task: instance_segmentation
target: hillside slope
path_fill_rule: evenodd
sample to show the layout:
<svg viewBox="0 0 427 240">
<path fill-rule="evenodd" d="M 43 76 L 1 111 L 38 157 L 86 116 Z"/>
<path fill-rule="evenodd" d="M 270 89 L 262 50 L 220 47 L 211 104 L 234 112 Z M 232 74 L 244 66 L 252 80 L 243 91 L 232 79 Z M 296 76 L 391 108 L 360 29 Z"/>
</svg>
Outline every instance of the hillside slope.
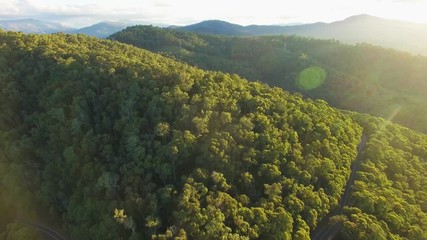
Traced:
<svg viewBox="0 0 427 240">
<path fill-rule="evenodd" d="M 215 239 L 222 237 L 229 239 L 307 239 L 320 220 L 336 207 L 344 189 L 362 132 L 361 124 L 369 136 L 363 169 L 366 174 L 359 176 L 351 206 L 344 215 L 332 219 L 345 223 L 340 235 L 376 238 L 373 233 L 386 238 L 404 239 L 411 236 L 426 237 L 425 179 L 427 143 L 426 136 L 394 125 L 385 125 L 383 120 L 333 109 L 323 101 L 304 100 L 279 89 L 256 83 L 250 83 L 236 75 L 204 71 L 156 54 L 124 44 L 77 35 L 28 35 L 0 32 L 0 100 L 0 177 L 0 212 L 0 238 L 38 239 L 22 225 L 11 222 L 16 217 L 49 224 L 61 221 L 63 230 L 74 239 Z M 372 176 L 368 173 L 380 167 L 388 171 Z M 376 135 L 387 126 L 386 136 Z M 377 206 L 374 201 L 381 196 L 382 204 Z M 405 186 L 405 178 L 411 179 Z"/>
<path fill-rule="evenodd" d="M 349 173 L 349 167 L 355 156 L 361 129 L 351 118 L 331 108 L 323 101 L 304 101 L 277 88 L 273 89 L 258 83 L 249 83 L 237 76 L 214 72 L 205 72 L 150 52 L 110 41 L 101 41 L 81 35 L 25 35 L 10 32 L 1 34 L 1 94 L 2 170 L 2 197 L 3 209 L 10 218 L 20 214 L 29 215 L 34 209 L 23 211 L 18 203 L 22 201 L 38 202 L 63 219 L 65 229 L 76 239 L 135 239 L 160 234 L 186 236 L 192 239 L 213 239 L 219 236 L 272 239 L 308 236 L 311 228 L 337 204 Z M 20 181 L 25 186 L 21 192 L 14 190 Z M 3 226 L 2 231 L 9 231 L 16 228 Z"/>
<path fill-rule="evenodd" d="M 427 133 L 427 111 L 425 107 L 427 100 L 427 58 L 414 56 L 404 53 L 363 44 L 354 46 L 346 45 L 330 40 L 320 40 L 291 36 L 237 37 L 231 37 L 197 34 L 144 26 L 134 26 L 114 34 L 109 38 L 174 57 L 195 66 L 205 69 L 236 73 L 250 80 L 259 80 L 272 86 L 277 86 L 292 92 L 299 92 L 308 97 L 325 100 L 334 107 L 367 113 L 388 119 L 421 132 Z"/>
<path fill-rule="evenodd" d="M 360 166 L 356 174 L 355 181 L 348 199 L 348 203 L 342 214 L 334 217 L 330 221 L 337 223 L 342 223 L 342 228 L 338 234 L 336 239 L 427 239 L 427 186 L 427 177 L 424 173 L 427 169 L 427 135 L 419 134 L 408 129 L 391 123 L 387 121 L 361 114 L 355 114 L 354 119 L 363 126 L 368 139 L 362 157 Z"/>
</svg>

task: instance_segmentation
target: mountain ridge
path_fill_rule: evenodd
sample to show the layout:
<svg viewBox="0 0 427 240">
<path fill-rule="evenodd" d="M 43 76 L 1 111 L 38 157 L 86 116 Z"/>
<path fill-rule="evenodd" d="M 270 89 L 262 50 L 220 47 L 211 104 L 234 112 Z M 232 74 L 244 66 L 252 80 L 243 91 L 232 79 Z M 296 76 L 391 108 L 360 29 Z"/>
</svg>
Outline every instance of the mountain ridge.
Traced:
<svg viewBox="0 0 427 240">
<path fill-rule="evenodd" d="M 129 26 L 144 24 L 157 25 L 161 24 L 152 24 L 144 22 L 104 21 L 100 22 L 80 28 L 74 28 L 65 26 L 59 23 L 49 21 L 45 21 L 36 19 L 16 19 L 14 20 L 0 20 L 0 29 L 7 31 L 19 31 L 24 33 L 49 34 L 61 32 L 67 33 L 78 34 L 85 34 L 89 36 L 94 36 L 100 38 L 105 38 L 114 33 L 124 29 Z"/>
<path fill-rule="evenodd" d="M 398 20 L 388 19 L 378 17 L 365 14 L 351 16 L 343 20 L 327 23 L 321 22 L 306 24 L 287 26 L 265 25 L 250 25 L 244 26 L 223 21 L 222 20 L 220 25 L 208 20 L 187 26 L 177 27 L 173 29 L 202 33 L 217 34 L 231 36 L 248 36 L 271 35 L 278 35 L 282 34 L 295 35 L 325 39 L 334 39 L 352 44 L 364 42 L 405 51 L 415 54 L 427 55 L 427 46 L 423 43 L 427 42 L 427 24 L 415 23 Z M 203 28 L 203 32 L 198 30 Z"/>
<path fill-rule="evenodd" d="M 305 24 L 287 25 L 263 25 L 253 24 L 244 26 L 221 20 L 206 20 L 201 22 L 183 26 L 170 25 L 169 27 L 159 24 L 153 24 L 142 22 L 116 22 L 106 21 L 98 23 L 78 29 L 65 27 L 57 23 L 38 20 L 34 19 L 8 20 L 0 20 L 0 28 L 6 30 L 21 31 L 25 33 L 53 33 L 57 32 L 76 33 L 81 33 L 101 38 L 105 38 L 112 34 L 130 26 L 139 25 L 151 25 L 160 26 L 173 29 L 201 33 L 234 36 L 282 35 L 280 34 L 295 35 L 325 39 L 334 39 L 352 44 L 365 42 L 371 44 L 380 45 L 387 48 L 392 48 L 409 52 L 413 54 L 418 54 L 427 56 L 427 46 L 423 43 L 427 42 L 427 24 L 408 22 L 399 20 L 387 19 L 366 14 L 361 14 L 348 17 L 342 20 L 327 23 L 323 22 L 318 22 Z"/>
<path fill-rule="evenodd" d="M 116 32 L 120 31 L 129 26 L 131 24 L 127 24 L 122 22 L 107 21 L 103 21 L 86 27 L 81 28 L 71 31 L 71 33 L 76 33 L 85 34 L 90 36 L 94 36 L 100 38 L 105 38 Z"/>
<path fill-rule="evenodd" d="M 74 28 L 64 26 L 58 23 L 29 18 L 29 19 L 6 20 L 0 20 L 0 26 L 3 30 L 12 31 L 21 31 L 25 33 L 35 33 L 42 34 L 49 33 L 64 32 L 73 31 Z"/>
</svg>

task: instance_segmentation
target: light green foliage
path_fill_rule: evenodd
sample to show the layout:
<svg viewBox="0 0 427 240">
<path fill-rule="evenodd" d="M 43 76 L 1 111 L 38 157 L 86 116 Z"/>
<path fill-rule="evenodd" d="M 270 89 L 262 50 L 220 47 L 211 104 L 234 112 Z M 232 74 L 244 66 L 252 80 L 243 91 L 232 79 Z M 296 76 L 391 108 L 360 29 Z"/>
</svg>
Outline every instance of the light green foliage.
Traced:
<svg viewBox="0 0 427 240">
<path fill-rule="evenodd" d="M 427 58 L 365 44 L 361 44 L 353 46 L 342 44 L 334 40 L 321 40 L 292 36 L 224 37 L 226 36 L 204 35 L 170 29 L 164 29 L 147 26 L 134 26 L 114 34 L 110 38 L 179 59 L 194 66 L 209 70 L 214 70 L 238 74 L 250 80 L 258 80 L 273 86 L 277 86 L 292 92 L 299 92 L 308 97 L 325 100 L 333 106 L 338 108 L 368 113 L 376 116 L 383 117 L 421 132 L 427 133 L 427 111 L 425 107 L 427 86 L 426 78 L 427 74 Z"/>
<path fill-rule="evenodd" d="M 354 115 L 362 126 L 370 125 L 367 145 L 362 157 L 362 164 L 353 187 L 353 191 L 349 205 L 353 208 L 349 208 L 344 211 L 348 219 L 344 224 L 343 237 L 358 236 L 362 239 L 427 239 L 427 209 L 425 203 L 425 196 L 427 180 L 425 173 L 427 169 L 427 137 L 386 121 L 362 115 Z"/>
<path fill-rule="evenodd" d="M 178 62 L 166 57 L 120 43 L 77 35 L 27 35 L 1 32 L 0 37 L 2 57 L 9 61 L 0 61 L 1 80 L 0 105 L 9 115 L 1 115 L 1 149 L 14 149 L 2 153 L 0 163 L 8 169 L 0 171 L 14 173 L 1 176 L 1 184 L 16 185 L 17 192 L 28 192 L 28 200 L 33 196 L 35 206 L 50 206 L 47 214 L 59 216 L 67 233 L 77 239 L 253 239 L 307 239 L 319 221 L 337 205 L 350 172 L 350 165 L 356 157 L 356 149 L 361 137 L 362 129 L 349 114 L 329 107 L 324 101 L 307 99 L 258 83 L 250 83 L 236 75 L 203 71 Z M 374 149 L 372 154 L 398 160 L 409 148 L 413 148 L 413 177 L 401 174 L 401 168 L 405 162 L 389 161 L 384 175 L 376 174 L 379 183 L 389 187 L 384 179 L 391 177 L 409 205 L 411 198 L 421 207 L 413 209 L 425 210 L 423 183 L 417 176 L 416 166 L 423 167 L 424 150 L 412 145 L 419 138 L 412 136 L 402 148 L 402 152 L 379 152 Z M 390 232 L 406 231 L 409 237 L 423 234 L 424 225 L 411 224 L 416 220 L 407 220 L 393 213 L 415 213 L 396 195 L 396 204 L 378 218 L 390 225 Z M 12 201 L 2 187 L 0 191 L 1 203 Z M 372 201 L 361 200 L 370 210 L 378 208 Z M 354 194 L 355 199 L 368 199 L 365 195 Z M 199 41 L 197 47 L 206 46 L 207 42 Z M 409 186 L 404 184 L 403 177 L 408 177 Z M 11 211 L 7 218 L 13 218 L 15 212 Z M 408 186 L 415 192 L 403 190 Z M 262 46 L 253 51 L 263 51 Z M 158 44 L 154 39 L 149 44 Z M 233 57 L 239 58 L 237 51 Z"/>
<path fill-rule="evenodd" d="M 9 109 L 11 119 L 22 117 L 22 121 L 13 121 L 2 115 L 2 131 L 16 133 L 9 139 L 16 142 L 17 150 L 23 157 L 7 156 L 4 164 L 23 164 L 27 175 L 23 179 L 32 179 L 32 188 L 39 189 L 36 200 L 51 207 L 51 212 L 62 216 L 64 226 L 71 236 L 81 239 L 108 239 L 148 237 L 214 239 L 221 235 L 228 239 L 290 239 L 298 230 L 302 237 L 337 203 L 349 172 L 349 167 L 356 154 L 356 146 L 362 129 L 347 116 L 331 108 L 321 101 L 302 100 L 279 89 L 273 89 L 258 83 L 249 83 L 237 76 L 213 72 L 205 72 L 146 51 L 109 41 L 101 41 L 79 35 L 24 35 L 16 33 L 1 33 L 3 57 L 10 59 L 0 63 L 5 76 L 0 83 L 5 87 L 1 94 L 3 109 Z M 287 204 L 291 195 L 299 207 Z M 24 162 L 30 158 L 35 167 L 27 167 Z M 321 164 L 322 159 L 331 159 L 330 165 Z"/>
</svg>

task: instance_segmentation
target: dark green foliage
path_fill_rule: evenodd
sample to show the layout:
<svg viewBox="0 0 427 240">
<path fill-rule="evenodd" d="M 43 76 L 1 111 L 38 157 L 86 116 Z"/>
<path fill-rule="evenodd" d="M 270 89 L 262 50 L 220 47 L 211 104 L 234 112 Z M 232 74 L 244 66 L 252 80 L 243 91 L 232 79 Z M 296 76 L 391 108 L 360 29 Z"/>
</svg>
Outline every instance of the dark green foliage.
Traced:
<svg viewBox="0 0 427 240">
<path fill-rule="evenodd" d="M 358 236 L 362 238 L 391 237 L 412 239 L 425 236 L 425 203 L 426 137 L 393 125 L 382 128 L 382 120 L 332 109 L 322 100 L 311 101 L 259 83 L 250 83 L 236 75 L 204 71 L 156 54 L 124 44 L 77 35 L 24 35 L 20 33 L 0 32 L 0 106 L 2 110 L 0 117 L 0 238 L 18 234 L 23 237 L 37 239 L 36 233 L 18 227 L 12 222 L 13 218 L 22 217 L 48 222 L 61 222 L 63 230 L 75 239 L 308 239 L 310 233 L 327 214 L 337 206 L 350 172 L 350 165 L 355 158 L 363 127 L 369 138 L 360 173 L 356 182 L 350 206 L 338 220 L 344 222 L 340 236 Z"/>
<path fill-rule="evenodd" d="M 3 149 L 12 149 L 6 143 L 13 145 L 13 150 L 2 155 L 2 166 L 15 174 L 22 172 L 21 181 L 29 183 L 15 188 L 26 190 L 33 198 L 33 206 L 48 206 L 50 213 L 62 216 L 64 229 L 76 239 L 107 239 L 170 238 L 213 239 L 222 236 L 229 239 L 290 239 L 298 236 L 303 239 L 322 217 L 337 204 L 349 173 L 349 167 L 356 155 L 356 148 L 362 129 L 346 115 L 331 108 L 323 101 L 304 101 L 277 88 L 271 88 L 258 83 L 249 83 L 236 75 L 202 71 L 149 52 L 109 41 L 102 41 L 80 35 L 25 35 L 17 33 L 1 33 L 1 72 L 2 98 L 1 132 L 4 136 Z M 9 189 L 5 188 L 6 192 L 1 192 L 2 203 L 10 202 Z M 16 210 L 9 213 L 9 220 L 20 213 Z M 11 186 L 5 177 L 1 183 Z"/>
<path fill-rule="evenodd" d="M 204 35 L 167 29 L 155 28 L 147 26 L 134 26 L 114 34 L 109 38 L 174 57 L 195 66 L 205 69 L 239 74 L 250 80 L 259 80 L 272 86 L 277 86 L 292 92 L 299 92 L 308 98 L 325 100 L 334 107 L 367 113 L 388 119 L 421 132 L 427 133 L 427 111 L 425 107 L 427 100 L 427 58 L 363 44 L 353 46 L 341 44 L 332 40 L 318 40 L 292 36 L 232 37 Z M 326 78 L 315 84 L 309 84 L 309 89 L 301 84 L 301 75 L 314 68 L 321 69 L 320 75 L 326 74 Z"/>
</svg>

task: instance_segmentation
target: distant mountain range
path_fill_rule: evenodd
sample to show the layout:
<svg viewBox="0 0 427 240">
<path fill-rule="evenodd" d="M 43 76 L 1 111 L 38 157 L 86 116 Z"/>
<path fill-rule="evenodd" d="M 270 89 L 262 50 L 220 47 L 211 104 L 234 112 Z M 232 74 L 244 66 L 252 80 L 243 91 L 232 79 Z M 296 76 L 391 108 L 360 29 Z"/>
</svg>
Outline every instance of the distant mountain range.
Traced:
<svg viewBox="0 0 427 240">
<path fill-rule="evenodd" d="M 207 34 L 216 34 L 232 36 L 248 36 L 263 35 L 290 34 L 325 39 L 334 39 L 342 41 L 346 43 L 357 43 L 364 42 L 410 52 L 416 54 L 427 55 L 427 24 L 419 24 L 394 20 L 385 19 L 368 15 L 356 15 L 343 20 L 330 23 L 318 23 L 287 26 L 265 25 L 255 25 L 243 26 L 222 21 L 216 20 L 205 21 L 195 24 L 182 27 L 174 27 L 175 29 L 188 31 Z"/>
<path fill-rule="evenodd" d="M 415 54 L 427 55 L 427 24 L 419 24 L 394 20 L 385 19 L 368 15 L 356 15 L 343 20 L 330 23 L 324 23 L 320 22 L 316 23 L 287 26 L 271 25 L 254 25 L 244 26 L 223 21 L 217 20 L 210 20 L 186 26 L 169 26 L 175 29 L 207 34 L 214 34 L 234 36 L 278 35 L 276 34 L 298 35 L 316 38 L 327 39 L 335 39 L 347 43 L 359 43 L 364 42 L 405 51 Z M 148 23 L 102 22 L 86 27 L 78 29 L 66 27 L 60 24 L 32 19 L 23 19 L 21 20 L 0 20 L 0 28 L 6 30 L 21 31 L 25 33 L 53 33 L 57 32 L 76 33 L 80 33 L 101 38 L 105 38 L 112 34 L 132 25 L 143 24 L 147 25 Z"/>
<path fill-rule="evenodd" d="M 53 33 L 59 32 L 72 33 L 79 33 L 100 38 L 105 38 L 109 36 L 114 33 L 122 30 L 128 26 L 139 24 L 150 24 L 148 23 L 137 23 L 113 22 L 109 21 L 101 22 L 96 24 L 81 28 L 72 28 L 64 26 L 58 23 L 56 23 L 34 19 L 21 19 L 17 20 L 0 20 L 0 28 L 5 30 L 14 31 L 20 31 L 26 33 L 48 34 Z"/>
<path fill-rule="evenodd" d="M 66 27 L 58 23 L 49 22 L 35 19 L 19 19 L 17 20 L 0 20 L 0 28 L 11 31 L 20 31 L 26 33 L 40 33 L 40 34 L 60 32 L 67 32 L 75 30 L 76 29 L 72 28 Z"/>
<path fill-rule="evenodd" d="M 134 24 L 129 24 L 117 22 L 112 22 L 106 21 L 108 22 L 102 22 L 86 27 L 74 30 L 72 33 L 80 33 L 101 38 L 105 38 L 116 32 L 120 31 L 124 29 L 128 26 L 132 25 Z"/>
</svg>

